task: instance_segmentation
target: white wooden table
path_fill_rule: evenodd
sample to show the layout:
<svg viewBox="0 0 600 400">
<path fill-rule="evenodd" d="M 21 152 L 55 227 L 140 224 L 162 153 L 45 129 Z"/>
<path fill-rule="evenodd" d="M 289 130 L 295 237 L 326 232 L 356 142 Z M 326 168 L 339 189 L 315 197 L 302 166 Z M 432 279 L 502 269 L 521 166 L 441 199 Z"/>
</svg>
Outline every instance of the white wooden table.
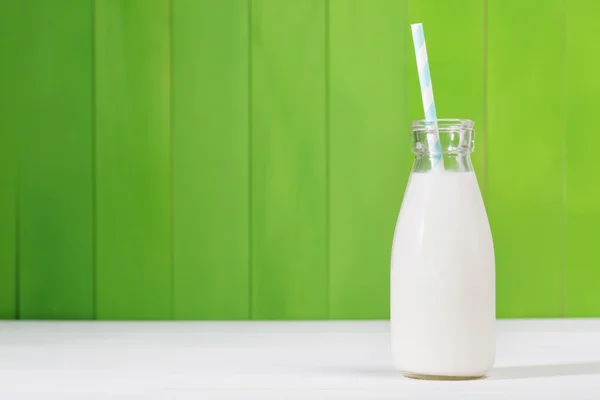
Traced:
<svg viewBox="0 0 600 400">
<path fill-rule="evenodd" d="M 393 370 L 389 346 L 389 324 L 385 322 L 166 322 L 162 323 L 104 322 L 0 322 L 0 399 L 279 399 L 482 399 L 566 399 L 600 399 L 600 320 L 507 320 L 498 322 L 497 366 L 486 380 L 459 382 L 438 382 L 410 380 L 402 377 Z"/>
</svg>

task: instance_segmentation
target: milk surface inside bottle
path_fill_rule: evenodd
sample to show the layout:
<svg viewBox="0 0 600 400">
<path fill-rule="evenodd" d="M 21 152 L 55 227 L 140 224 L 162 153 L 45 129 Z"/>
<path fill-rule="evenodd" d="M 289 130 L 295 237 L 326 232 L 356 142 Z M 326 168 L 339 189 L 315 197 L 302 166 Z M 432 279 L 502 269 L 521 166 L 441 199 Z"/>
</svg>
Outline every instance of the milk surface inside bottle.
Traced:
<svg viewBox="0 0 600 400">
<path fill-rule="evenodd" d="M 418 120 L 412 123 L 411 143 L 415 159 L 400 211 L 393 240 L 391 270 L 391 336 L 394 361 L 397 369 L 409 377 L 429 379 L 471 379 L 484 376 L 493 365 L 495 353 L 495 273 L 492 237 L 482 197 L 470 158 L 474 143 L 473 122 L 468 120 L 438 120 L 436 124 Z M 439 138 L 442 154 L 434 154 L 432 143 Z"/>
</svg>

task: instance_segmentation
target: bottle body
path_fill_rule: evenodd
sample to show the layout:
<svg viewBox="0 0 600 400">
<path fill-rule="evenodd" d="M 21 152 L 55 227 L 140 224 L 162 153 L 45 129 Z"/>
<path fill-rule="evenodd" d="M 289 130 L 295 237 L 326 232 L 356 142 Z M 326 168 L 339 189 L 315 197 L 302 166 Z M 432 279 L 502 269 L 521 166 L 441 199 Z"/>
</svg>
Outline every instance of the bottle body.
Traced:
<svg viewBox="0 0 600 400">
<path fill-rule="evenodd" d="M 484 376 L 493 365 L 495 353 L 495 270 L 492 237 L 482 197 L 469 157 L 469 151 L 462 154 L 445 154 L 447 170 L 419 170 L 419 165 L 428 165 L 423 160 L 428 154 L 417 156 L 406 190 L 396 227 L 392 250 L 391 277 L 391 331 L 393 355 L 397 369 L 409 376 L 444 379 L 466 379 Z M 464 158 L 455 162 L 455 157 Z M 455 169 L 451 165 L 461 165 Z"/>
</svg>

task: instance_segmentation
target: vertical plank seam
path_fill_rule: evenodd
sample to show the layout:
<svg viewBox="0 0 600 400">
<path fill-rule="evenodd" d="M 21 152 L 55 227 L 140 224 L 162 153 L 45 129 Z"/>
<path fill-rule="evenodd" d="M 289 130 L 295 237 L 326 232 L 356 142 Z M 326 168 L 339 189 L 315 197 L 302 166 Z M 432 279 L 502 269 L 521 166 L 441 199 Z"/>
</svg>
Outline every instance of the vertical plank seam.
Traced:
<svg viewBox="0 0 600 400">
<path fill-rule="evenodd" d="M 20 236 L 21 227 L 20 214 L 20 178 L 21 144 L 20 135 L 16 135 L 13 130 L 12 144 L 15 150 L 16 156 L 13 160 L 13 165 L 14 171 L 12 185 L 14 185 L 14 224 L 14 232 L 15 236 L 14 241 L 13 257 L 15 278 L 14 285 L 15 290 L 14 315 L 15 320 L 21 319 L 20 281 L 21 273 L 20 263 L 21 265 L 20 248 L 21 243 Z M 17 69 L 18 77 L 22 79 L 22 59 L 17 59 Z M 20 7 L 17 10 L 21 29 L 23 27 L 22 18 L 22 11 Z M 22 42 L 17 41 L 14 47 L 18 49 Z M 17 98 L 22 101 L 22 95 Z"/>
<path fill-rule="evenodd" d="M 567 101 L 566 97 L 567 93 L 567 7 L 567 1 L 563 0 L 562 4 L 563 22 L 563 64 L 562 66 L 563 72 L 562 99 L 563 103 L 562 150 L 562 158 L 561 162 L 562 166 L 561 187 L 561 207 L 562 211 L 561 216 L 561 230 L 562 234 L 561 240 L 562 244 L 561 259 L 561 282 L 562 286 L 561 299 L 561 313 L 563 318 L 566 317 L 566 287 L 567 239 L 567 220 L 566 216 L 567 210 L 567 120 Z"/>
<path fill-rule="evenodd" d="M 174 115 L 174 22 L 174 0 L 169 0 L 169 124 L 170 150 L 170 158 L 169 162 L 170 172 L 169 192 L 170 196 L 170 222 L 169 226 L 170 232 L 170 281 L 170 316 L 171 320 L 175 319 L 176 312 L 175 295 L 175 184 L 175 173 L 174 158 L 175 154 Z"/>
<path fill-rule="evenodd" d="M 479 139 L 482 147 L 482 164 L 483 176 L 482 195 L 485 201 L 487 198 L 488 172 L 488 153 L 487 149 L 488 127 L 488 0 L 484 0 L 483 14 L 483 126 L 481 138 Z"/>
<path fill-rule="evenodd" d="M 97 168 L 97 150 L 96 107 L 96 15 L 96 0 L 92 0 L 91 21 L 92 30 L 91 35 L 91 43 L 92 41 L 91 52 L 92 61 L 91 70 L 91 90 L 92 94 L 91 105 L 91 124 L 92 146 L 91 150 L 92 200 L 92 291 L 92 319 L 96 320 L 98 316 L 97 307 Z"/>
<path fill-rule="evenodd" d="M 14 223 L 15 236 L 14 243 L 14 255 L 15 283 L 14 281 L 15 289 L 14 318 L 17 320 L 21 319 L 21 230 L 20 206 L 21 190 L 21 170 L 20 166 L 22 154 L 21 144 L 22 142 L 20 135 L 14 135 L 12 143 L 15 149 L 16 156 L 13 160 L 14 176 L 13 174 L 14 196 L 14 212 L 15 210 Z M 22 71 L 24 66 L 22 58 L 17 61 L 18 78 L 23 79 Z M 21 7 L 18 7 L 18 16 L 21 29 L 18 30 L 22 31 L 23 24 Z M 17 49 L 23 44 L 20 40 L 14 45 Z M 22 101 L 23 97 L 19 95 L 18 99 Z"/>
<path fill-rule="evenodd" d="M 20 282 L 21 274 L 21 266 L 20 247 L 21 243 L 20 236 L 21 227 L 20 220 L 20 185 L 19 160 L 18 158 L 16 164 L 15 183 L 15 218 L 14 222 L 15 226 L 15 247 L 14 251 L 15 283 L 15 320 L 21 320 L 21 302 L 20 298 L 21 286 Z M 18 138 L 14 142 L 17 149 L 17 153 L 19 158 L 21 153 Z"/>
<path fill-rule="evenodd" d="M 252 69 L 253 60 L 252 41 L 253 37 L 252 32 L 253 3 L 252 0 L 248 0 L 247 4 L 248 22 L 247 33 L 248 37 L 247 50 L 248 74 L 248 107 L 247 111 L 248 127 L 248 203 L 248 293 L 248 320 L 253 319 L 252 311 L 253 295 L 253 239 L 252 235 L 253 221 L 253 192 L 252 194 L 253 171 L 252 164 L 253 160 L 252 153 L 253 149 L 252 142 L 252 125 L 253 121 L 252 114 L 253 110 L 252 103 L 252 92 L 253 86 L 252 79 L 253 67 Z"/>
<path fill-rule="evenodd" d="M 325 0 L 325 72 L 325 164 L 325 255 L 326 281 L 326 288 L 327 292 L 326 297 L 326 318 L 331 319 L 332 312 L 331 309 L 331 280 L 330 243 L 330 206 L 331 188 L 330 181 L 331 181 L 330 172 L 330 81 L 330 0 Z"/>
</svg>

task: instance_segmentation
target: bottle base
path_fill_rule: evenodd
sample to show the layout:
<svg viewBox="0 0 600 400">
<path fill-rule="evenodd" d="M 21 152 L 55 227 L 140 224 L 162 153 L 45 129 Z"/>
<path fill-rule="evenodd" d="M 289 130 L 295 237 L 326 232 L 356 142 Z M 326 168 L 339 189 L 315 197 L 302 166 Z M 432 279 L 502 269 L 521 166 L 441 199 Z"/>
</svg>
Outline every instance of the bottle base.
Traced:
<svg viewBox="0 0 600 400">
<path fill-rule="evenodd" d="M 409 373 L 406 372 L 402 374 L 408 378 L 419 380 L 430 380 L 453 381 L 476 380 L 486 378 L 486 375 L 476 376 L 455 376 L 437 375 L 433 375 L 413 373 Z"/>
</svg>

